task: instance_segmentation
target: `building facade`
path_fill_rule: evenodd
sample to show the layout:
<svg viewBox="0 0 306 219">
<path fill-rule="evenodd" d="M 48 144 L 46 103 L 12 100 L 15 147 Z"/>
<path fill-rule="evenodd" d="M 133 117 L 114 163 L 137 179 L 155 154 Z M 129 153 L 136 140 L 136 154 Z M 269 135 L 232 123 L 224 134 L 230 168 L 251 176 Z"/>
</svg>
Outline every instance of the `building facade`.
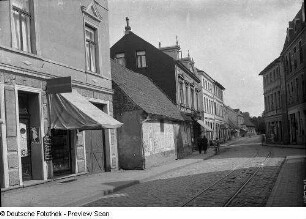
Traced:
<svg viewBox="0 0 306 219">
<path fill-rule="evenodd" d="M 96 1 L 86 0 L 66 1 L 22 0 L 0 1 L 0 77 L 1 123 L 1 187 L 5 188 L 27 184 L 34 180 L 45 180 L 63 175 L 109 171 L 117 168 L 118 164 L 115 124 L 111 126 L 111 122 L 116 122 L 112 117 L 113 110 L 112 99 L 113 94 L 110 69 L 108 25 L 108 9 L 107 1 L 100 0 Z M 75 125 L 78 119 L 66 116 L 67 121 L 61 120 L 56 112 L 53 104 L 56 98 L 62 98 L 69 103 L 75 98 L 87 105 L 110 122 L 108 129 L 102 128 L 105 124 L 96 130 L 81 131 L 90 128 L 87 121 L 83 121 L 87 128 L 79 125 L 72 129 L 57 128 L 58 124 L 67 125 Z M 47 80 L 53 78 L 71 76 L 73 93 L 50 95 L 46 93 Z M 45 136 L 51 134 L 51 148 L 50 142 Z M 78 110 L 81 114 L 87 116 L 87 114 Z"/>
<path fill-rule="evenodd" d="M 292 21 L 290 21 L 287 30 L 287 34 L 283 49 L 281 53 L 284 68 L 285 76 L 286 95 L 289 130 L 289 140 L 291 144 L 300 144 L 305 145 L 306 141 L 305 133 L 306 119 L 306 94 L 305 75 L 306 67 L 305 69 L 306 57 L 306 33 L 305 29 L 306 25 L 305 20 L 305 1 L 300 10 Z"/>
<path fill-rule="evenodd" d="M 133 71 L 144 75 L 151 79 L 181 111 L 185 120 L 184 125 L 185 134 L 183 140 L 184 145 L 183 150 L 186 151 L 178 154 L 190 154 L 196 145 L 195 140 L 199 131 L 195 131 L 194 126 L 199 127 L 195 125 L 194 119 L 200 118 L 201 105 L 199 101 L 199 92 L 198 85 L 199 81 L 198 77 L 179 60 L 179 52 L 180 48 L 178 43 L 174 46 L 163 48 L 157 48 L 132 32 L 127 19 L 127 25 L 125 28 L 125 35 L 111 47 L 111 57 L 117 62 L 124 65 L 127 68 Z"/>
<path fill-rule="evenodd" d="M 281 60 L 281 56 L 267 66 L 259 75 L 262 75 L 263 79 L 264 101 L 264 107 L 265 107 L 263 115 L 266 127 L 266 138 L 268 142 L 275 143 L 284 143 L 288 142 L 287 117 L 286 97 L 285 82 L 284 72 Z"/>
<path fill-rule="evenodd" d="M 228 131 L 226 130 L 227 128 L 226 123 L 224 117 L 224 111 L 225 111 L 224 107 L 223 92 L 226 89 L 222 85 L 209 76 L 205 71 L 197 69 L 200 76 L 202 88 L 202 96 L 204 116 L 204 124 L 214 131 L 208 133 L 207 135 L 209 139 L 214 140 L 217 138 L 221 140 L 225 140 Z"/>
<path fill-rule="evenodd" d="M 114 117 L 125 125 L 118 130 L 118 141 L 119 167 L 122 169 L 145 169 L 162 163 L 170 160 L 174 160 L 182 156 L 180 153 L 184 152 L 184 146 L 182 141 L 184 138 L 184 120 L 179 109 L 170 101 L 166 95 L 145 76 L 141 74 L 133 72 L 112 61 L 112 74 L 114 86 Z"/>
</svg>

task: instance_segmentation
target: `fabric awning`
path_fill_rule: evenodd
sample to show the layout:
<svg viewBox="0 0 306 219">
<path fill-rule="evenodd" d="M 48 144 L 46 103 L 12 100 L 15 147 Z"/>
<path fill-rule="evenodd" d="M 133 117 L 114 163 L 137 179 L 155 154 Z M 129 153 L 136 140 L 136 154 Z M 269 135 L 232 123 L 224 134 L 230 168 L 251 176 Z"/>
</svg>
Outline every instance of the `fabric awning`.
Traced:
<svg viewBox="0 0 306 219">
<path fill-rule="evenodd" d="M 83 130 L 92 130 L 106 128 L 117 128 L 122 126 L 123 124 L 116 120 L 112 117 L 102 111 L 91 103 L 84 97 L 77 92 L 74 89 L 71 93 L 51 94 L 51 128 L 57 129 L 72 130 L 76 129 Z"/>
<path fill-rule="evenodd" d="M 197 120 L 197 123 L 201 125 L 205 130 L 205 131 L 209 132 L 213 132 L 213 130 L 201 120 Z"/>
</svg>

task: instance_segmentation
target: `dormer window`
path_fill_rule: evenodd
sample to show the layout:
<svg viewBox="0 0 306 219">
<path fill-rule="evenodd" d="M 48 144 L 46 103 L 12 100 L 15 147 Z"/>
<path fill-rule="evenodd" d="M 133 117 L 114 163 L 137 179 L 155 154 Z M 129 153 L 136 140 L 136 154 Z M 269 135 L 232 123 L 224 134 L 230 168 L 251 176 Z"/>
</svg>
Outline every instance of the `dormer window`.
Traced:
<svg viewBox="0 0 306 219">
<path fill-rule="evenodd" d="M 124 53 L 119 53 L 115 55 L 115 61 L 119 64 L 125 67 L 126 66 L 126 62 L 125 55 Z"/>
<path fill-rule="evenodd" d="M 18 0 L 12 0 L 12 47 L 17 49 L 20 50 L 31 53 L 33 49 L 32 50 L 31 39 L 31 18 L 32 20 L 31 13 L 31 0 L 26 0 L 22 1 Z"/>
<path fill-rule="evenodd" d="M 137 62 L 136 65 L 137 63 L 137 68 L 145 68 L 147 67 L 146 56 L 146 52 L 144 51 L 137 51 L 136 54 L 136 58 Z"/>
</svg>

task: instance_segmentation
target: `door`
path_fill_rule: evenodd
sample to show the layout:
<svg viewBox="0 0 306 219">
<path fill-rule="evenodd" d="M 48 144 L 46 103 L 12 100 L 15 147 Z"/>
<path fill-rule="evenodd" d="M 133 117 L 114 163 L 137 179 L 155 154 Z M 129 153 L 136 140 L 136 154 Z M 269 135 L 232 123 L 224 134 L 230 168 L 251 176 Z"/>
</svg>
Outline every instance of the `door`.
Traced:
<svg viewBox="0 0 306 219">
<path fill-rule="evenodd" d="M 20 135 L 20 143 L 21 153 L 22 173 L 22 177 L 23 181 L 30 180 L 32 179 L 32 174 L 31 155 L 31 149 L 29 139 L 29 120 L 27 119 L 20 119 L 19 127 Z"/>
<path fill-rule="evenodd" d="M 90 173 L 94 173 L 105 172 L 105 165 L 106 161 L 105 150 L 105 141 L 104 130 L 89 130 L 85 132 L 85 137 L 86 155 L 87 171 Z"/>
</svg>

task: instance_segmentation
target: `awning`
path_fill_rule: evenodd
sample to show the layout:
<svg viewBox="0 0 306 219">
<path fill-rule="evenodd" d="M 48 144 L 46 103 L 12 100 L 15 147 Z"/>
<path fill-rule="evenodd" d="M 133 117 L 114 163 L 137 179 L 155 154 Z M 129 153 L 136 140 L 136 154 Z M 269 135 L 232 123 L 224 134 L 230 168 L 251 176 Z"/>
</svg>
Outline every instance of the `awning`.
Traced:
<svg viewBox="0 0 306 219">
<path fill-rule="evenodd" d="M 201 120 L 197 120 L 197 123 L 201 125 L 205 130 L 205 131 L 209 132 L 213 132 L 213 130 Z"/>
<path fill-rule="evenodd" d="M 117 128 L 124 125 L 112 117 L 102 111 L 91 103 L 84 97 L 77 92 L 73 90 L 72 93 L 51 94 L 51 128 L 57 129 L 72 130 L 76 129 L 83 130 L 92 130 L 106 128 Z"/>
</svg>

